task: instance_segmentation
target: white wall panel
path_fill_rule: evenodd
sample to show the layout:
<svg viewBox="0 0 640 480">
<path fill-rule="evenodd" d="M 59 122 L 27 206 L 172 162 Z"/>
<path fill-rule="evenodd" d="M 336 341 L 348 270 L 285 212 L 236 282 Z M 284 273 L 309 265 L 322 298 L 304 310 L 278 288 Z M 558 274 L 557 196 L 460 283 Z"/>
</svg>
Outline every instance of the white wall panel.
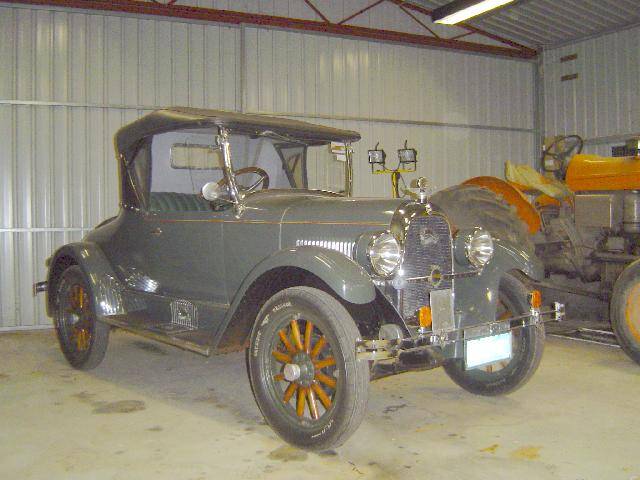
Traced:
<svg viewBox="0 0 640 480">
<path fill-rule="evenodd" d="M 367 150 L 378 142 L 387 151 L 387 163 L 391 166 L 395 166 L 397 159 L 396 149 L 401 148 L 406 138 L 410 147 L 416 148 L 418 152 L 418 164 L 417 173 L 403 175 L 407 183 L 418 176 L 425 176 L 436 190 L 442 189 L 459 183 L 473 176 L 488 175 L 504 177 L 504 165 L 507 160 L 526 164 L 534 150 L 534 137 L 531 133 L 461 128 L 446 128 L 431 126 L 361 121 L 341 121 L 316 118 L 309 121 L 320 124 L 359 131 L 362 136 L 362 140 L 354 144 L 354 192 L 356 196 L 391 197 L 390 177 L 386 175 L 372 175 L 367 159 Z"/>
<path fill-rule="evenodd" d="M 246 60 L 247 102 L 245 106 L 248 111 L 340 116 L 410 121 L 446 123 L 527 129 L 533 129 L 533 87 L 532 64 L 497 58 L 383 43 L 283 31 L 246 28 Z"/>
<path fill-rule="evenodd" d="M 532 63 L 319 35 L 247 28 L 242 42 L 242 28 L 91 13 L 4 6 L 0 10 L 0 134 L 3 139 L 0 155 L 0 254 L 0 330 L 49 326 L 42 296 L 35 301 L 31 296 L 31 283 L 45 278 L 44 260 L 60 245 L 81 239 L 85 232 L 117 210 L 118 183 L 112 140 L 115 130 L 155 107 L 170 104 L 272 113 L 360 131 L 364 139 L 355 146 L 355 194 L 365 196 L 390 196 L 390 177 L 370 175 L 365 152 L 380 141 L 393 165 L 396 151 L 405 139 L 419 151 L 419 174 L 427 176 L 436 188 L 443 188 L 478 174 L 502 174 L 505 160 L 526 161 L 534 152 Z M 300 0 L 248 1 L 242 2 L 199 0 L 195 5 L 309 18 L 316 18 Z M 316 0 L 330 19 L 342 18 L 367 5 L 368 1 Z M 376 26 L 384 19 L 387 29 L 406 20 L 399 17 L 378 18 L 382 13 L 373 9 L 361 18 L 358 24 Z M 340 175 L 319 170 L 313 174 L 329 183 L 341 182 Z"/>
<path fill-rule="evenodd" d="M 239 105 L 239 28 L 208 25 L 16 7 L 0 7 L 0 112 L 0 182 L 2 206 L 0 212 L 0 329 L 28 328 L 51 323 L 44 315 L 43 296 L 34 301 L 30 285 L 45 278 L 45 260 L 58 246 L 80 239 L 87 230 L 118 211 L 118 178 L 112 138 L 118 128 L 159 105 L 177 104 L 235 110 Z"/>
<path fill-rule="evenodd" d="M 610 149 L 595 146 L 612 142 L 607 137 L 622 137 L 640 134 L 640 39 L 640 27 L 636 27 L 547 51 L 544 56 L 545 130 L 547 135 L 577 133 L 588 141 L 588 150 L 610 154 Z M 577 53 L 577 60 L 561 62 L 560 58 Z M 561 81 L 562 75 L 579 74 L 575 80 Z"/>
</svg>

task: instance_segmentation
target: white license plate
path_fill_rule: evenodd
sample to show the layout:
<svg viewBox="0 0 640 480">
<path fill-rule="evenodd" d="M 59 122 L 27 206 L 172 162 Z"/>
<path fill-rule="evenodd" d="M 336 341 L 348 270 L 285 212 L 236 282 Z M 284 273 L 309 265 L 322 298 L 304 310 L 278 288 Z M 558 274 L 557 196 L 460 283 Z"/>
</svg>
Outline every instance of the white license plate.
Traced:
<svg viewBox="0 0 640 480">
<path fill-rule="evenodd" d="M 469 340 L 465 341 L 465 365 L 467 369 L 475 368 L 503 360 L 511 358 L 512 354 L 512 341 L 511 332 L 507 332 L 502 334 Z"/>
</svg>

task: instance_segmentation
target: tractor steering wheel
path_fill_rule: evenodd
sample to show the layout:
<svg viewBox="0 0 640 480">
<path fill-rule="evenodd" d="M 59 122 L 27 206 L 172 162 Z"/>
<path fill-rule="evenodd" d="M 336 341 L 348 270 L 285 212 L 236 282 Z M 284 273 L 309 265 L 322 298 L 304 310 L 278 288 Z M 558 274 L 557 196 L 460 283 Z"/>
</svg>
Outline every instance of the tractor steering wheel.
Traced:
<svg viewBox="0 0 640 480">
<path fill-rule="evenodd" d="M 262 189 L 268 189 L 269 185 L 269 177 L 266 171 L 258 167 L 247 167 L 236 170 L 234 173 L 235 176 L 246 174 L 255 174 L 260 178 L 255 182 L 248 186 L 239 185 L 239 188 L 243 191 L 249 193 L 253 191 L 262 183 Z M 217 183 L 219 187 L 223 187 L 227 185 L 228 182 L 226 176 L 219 181 Z"/>
<path fill-rule="evenodd" d="M 566 136 L 559 136 L 547 147 L 543 149 L 543 153 L 541 159 L 541 166 L 544 171 L 553 171 L 554 175 L 560 180 L 564 180 L 569 161 L 573 155 L 581 153 L 584 145 L 583 139 L 578 135 L 570 135 Z M 546 163 L 549 158 L 554 160 L 555 167 L 553 170 L 548 168 Z M 559 151 L 555 151 L 559 145 L 563 145 L 563 149 Z"/>
</svg>

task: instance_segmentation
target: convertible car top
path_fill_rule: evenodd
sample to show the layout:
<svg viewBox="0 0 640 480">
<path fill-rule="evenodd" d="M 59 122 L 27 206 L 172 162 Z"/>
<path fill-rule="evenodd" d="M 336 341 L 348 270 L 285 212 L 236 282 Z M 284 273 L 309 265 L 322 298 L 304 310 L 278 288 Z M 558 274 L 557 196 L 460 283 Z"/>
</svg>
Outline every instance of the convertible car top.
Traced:
<svg viewBox="0 0 640 480">
<path fill-rule="evenodd" d="M 219 110 L 200 109 L 184 107 L 171 107 L 165 109 L 157 110 L 121 128 L 115 135 L 115 142 L 118 153 L 128 157 L 141 139 L 148 136 L 175 130 L 218 127 L 227 127 L 235 133 L 250 135 L 259 135 L 266 131 L 294 138 L 310 145 L 318 145 L 327 144 L 332 141 L 341 142 L 351 142 L 360 140 L 360 136 L 356 131 L 342 130 L 289 119 L 257 115 L 251 115 Z"/>
</svg>

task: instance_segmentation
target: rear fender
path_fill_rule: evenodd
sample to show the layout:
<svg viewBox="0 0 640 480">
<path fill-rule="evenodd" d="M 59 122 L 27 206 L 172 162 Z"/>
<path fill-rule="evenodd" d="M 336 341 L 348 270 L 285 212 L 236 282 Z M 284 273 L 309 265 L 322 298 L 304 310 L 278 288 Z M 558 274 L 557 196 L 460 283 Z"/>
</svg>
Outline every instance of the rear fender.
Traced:
<svg viewBox="0 0 640 480">
<path fill-rule="evenodd" d="M 496 177 L 485 176 L 471 178 L 462 183 L 469 185 L 475 185 L 492 191 L 510 205 L 514 206 L 518 216 L 527 226 L 529 233 L 533 235 L 540 230 L 542 222 L 539 212 L 536 209 L 529 201 L 525 195 L 512 183 Z"/>
<path fill-rule="evenodd" d="M 121 294 L 122 288 L 106 257 L 98 245 L 92 242 L 79 242 L 65 245 L 57 250 L 51 258 L 49 265 L 47 300 L 47 315 L 53 316 L 56 309 L 56 292 L 60 278 L 65 269 L 74 264 L 81 268 L 89 285 L 94 305 L 96 306 L 96 313 L 99 317 L 111 315 L 125 314 Z"/>
</svg>

